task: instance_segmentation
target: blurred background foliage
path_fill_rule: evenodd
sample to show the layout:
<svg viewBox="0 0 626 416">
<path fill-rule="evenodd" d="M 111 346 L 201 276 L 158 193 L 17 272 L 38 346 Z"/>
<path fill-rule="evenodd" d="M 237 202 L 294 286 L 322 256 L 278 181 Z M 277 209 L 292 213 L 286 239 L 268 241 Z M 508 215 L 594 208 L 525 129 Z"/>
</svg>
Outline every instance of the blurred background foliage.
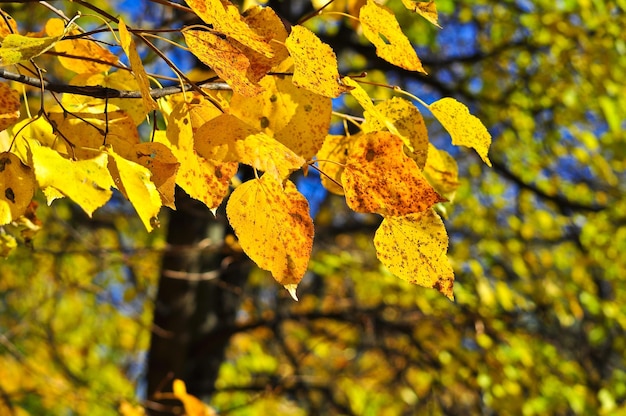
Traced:
<svg viewBox="0 0 626 416">
<path fill-rule="evenodd" d="M 430 73 L 426 77 L 396 70 L 379 60 L 361 40 L 344 34 L 351 21 L 324 14 L 308 21 L 338 52 L 344 73 L 368 72 L 376 81 L 399 85 L 428 102 L 450 95 L 469 105 L 493 134 L 492 169 L 485 168 L 472 152 L 450 148 L 449 138 L 426 111 L 433 142 L 455 154 L 461 185 L 453 204 L 446 204 L 450 251 L 456 274 L 455 304 L 433 291 L 412 286 L 389 275 L 376 260 L 371 238 L 380 218 L 351 214 L 339 198 L 325 194 L 314 180 L 299 183 L 317 202 L 315 251 L 310 270 L 299 289 L 300 302 L 294 303 L 266 272 L 253 269 L 245 285 L 231 288 L 241 300 L 226 355 L 214 386 L 200 396 L 221 414 L 344 414 L 367 415 L 429 414 L 539 415 L 592 414 L 611 415 L 626 412 L 626 184 L 626 72 L 626 1 L 565 1 L 522 0 L 438 1 L 441 31 L 407 13 L 399 0 L 388 0 Z M 89 220 L 67 203 L 55 203 L 52 208 L 41 207 L 36 213 L 45 225 L 29 247 L 18 247 L 0 266 L 0 414 L 115 414 L 122 408 L 128 414 L 141 414 L 138 405 L 145 399 L 145 359 L 151 331 L 160 331 L 151 322 L 161 255 L 168 250 L 162 230 L 147 235 L 132 212 L 121 203 L 108 207 Z M 292 24 L 312 9 L 309 2 L 269 1 L 270 5 Z M 15 5 L 9 12 L 22 25 L 43 23 L 48 9 Z M 151 3 L 141 17 L 153 26 L 180 27 L 166 11 Z M 349 100 L 336 100 L 336 111 L 354 112 Z M 336 1 L 335 12 L 354 5 L 354 1 Z M 96 2 L 111 9 L 129 6 Z M 392 94 L 383 89 L 378 99 Z"/>
</svg>

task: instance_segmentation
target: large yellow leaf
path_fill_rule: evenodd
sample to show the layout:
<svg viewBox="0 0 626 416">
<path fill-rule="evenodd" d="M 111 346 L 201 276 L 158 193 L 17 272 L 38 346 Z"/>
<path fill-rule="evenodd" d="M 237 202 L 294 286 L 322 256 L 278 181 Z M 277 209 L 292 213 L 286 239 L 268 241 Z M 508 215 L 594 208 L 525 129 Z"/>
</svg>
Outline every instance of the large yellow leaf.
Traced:
<svg viewBox="0 0 626 416">
<path fill-rule="evenodd" d="M 254 128 L 261 131 L 283 143 L 295 153 L 307 160 L 313 157 L 320 149 L 330 126 L 332 107 L 332 100 L 302 88 L 295 86 L 288 77 L 273 76 L 264 78 L 260 83 L 263 88 L 263 93 L 253 97 L 248 97 L 235 93 L 232 98 L 230 112 Z"/>
<path fill-rule="evenodd" d="M 470 113 L 468 108 L 463 104 L 452 98 L 446 97 L 435 102 L 429 106 L 430 110 L 451 136 L 453 145 L 461 145 L 474 148 L 485 163 L 491 167 L 491 163 L 488 157 L 488 152 L 491 142 L 491 135 L 481 121 Z"/>
<path fill-rule="evenodd" d="M 305 88 L 315 93 L 328 97 L 336 97 L 347 90 L 346 86 L 341 84 L 338 69 L 336 56 L 331 47 L 324 43 L 312 32 L 308 29 L 299 25 L 295 25 L 292 29 L 290 34 L 285 43 L 290 54 L 294 61 L 294 68 L 293 83 L 298 86 Z"/>
<path fill-rule="evenodd" d="M 190 51 L 204 63 L 210 67 L 227 83 L 231 86 L 234 91 L 246 96 L 254 96 L 262 91 L 261 87 L 254 81 L 248 77 L 251 69 L 251 63 L 249 58 L 240 50 L 233 45 L 226 39 L 207 31 L 195 30 L 184 30 L 183 34 Z"/>
<path fill-rule="evenodd" d="M 305 197 L 299 193 L 292 182 L 286 181 L 284 187 L 274 176 L 265 174 L 261 178 L 248 181 L 237 187 L 230 196 L 226 209 L 229 220 L 239 240 L 240 245 L 249 257 L 260 267 L 271 272 L 274 278 L 282 285 L 298 285 L 307 269 L 312 247 L 314 233 L 312 220 L 310 216 L 308 203 Z"/>
<path fill-rule="evenodd" d="M 180 164 L 175 182 L 193 198 L 201 201 L 209 208 L 216 209 L 228 192 L 230 180 L 236 173 L 238 165 L 234 162 L 220 163 L 206 159 L 198 155 L 194 148 L 194 129 L 199 127 L 192 123 L 193 113 L 202 113 L 204 109 L 215 116 L 220 112 L 205 100 L 197 104 L 178 103 L 166 113 L 167 129 L 165 133 L 157 131 L 155 135 L 155 141 L 163 144 L 172 150 L 172 152 Z M 195 116 L 203 119 L 205 116 Z M 212 110 L 206 108 L 211 106 Z"/>
<path fill-rule="evenodd" d="M 0 83 L 0 132 L 13 124 L 19 119 L 21 106 L 19 93 L 4 83 Z"/>
<path fill-rule="evenodd" d="M 454 274 L 446 254 L 448 246 L 448 237 L 442 220 L 432 209 L 424 212 L 398 217 L 386 217 L 383 221 L 375 234 L 374 241 L 378 258 L 393 274 L 411 283 L 430 288 L 434 288 L 450 299 L 454 300 L 453 289 Z"/>
<path fill-rule="evenodd" d="M 62 66 L 67 69 L 76 73 L 93 73 L 106 72 L 118 61 L 118 57 L 106 49 L 101 47 L 96 41 L 87 39 L 68 39 L 66 40 L 61 40 L 54 45 L 54 50 L 59 54 L 58 59 Z M 65 29 L 65 25 L 63 20 L 55 18 L 47 21 L 45 28 L 46 33 L 50 36 L 60 35 Z M 69 33 L 72 35 L 81 33 L 77 30 L 73 30 Z"/>
<path fill-rule="evenodd" d="M 359 17 L 365 37 L 375 46 L 377 55 L 383 59 L 395 65 L 405 69 L 426 73 L 413 47 L 408 39 L 404 34 L 397 21 L 395 16 L 391 10 L 384 6 L 378 5 L 374 0 L 368 0 L 367 4 L 360 9 Z"/>
<path fill-rule="evenodd" d="M 377 114 L 373 117 L 369 112 L 365 112 L 366 121 L 361 125 L 363 132 L 378 131 L 382 131 L 388 129 L 389 123 L 395 127 L 395 134 L 398 134 L 403 140 L 406 147 L 407 153 L 417 164 L 421 169 L 425 165 L 428 153 L 428 144 L 429 146 L 428 134 L 425 123 L 418 109 L 410 102 L 398 97 L 394 97 L 376 105 Z M 384 125 L 381 121 L 380 116 L 385 121 Z"/>
<path fill-rule="evenodd" d="M 108 169 L 114 181 L 114 185 L 131 203 L 148 231 L 152 230 L 154 224 L 157 224 L 157 216 L 161 207 L 161 198 L 157 190 L 155 185 L 151 180 L 151 172 L 146 168 L 136 163 L 126 159 L 115 153 L 113 149 L 109 148 L 107 150 L 109 157 Z"/>
<path fill-rule="evenodd" d="M 435 1 L 422 1 L 406 0 L 402 0 L 402 2 L 406 8 L 422 16 L 431 23 L 441 29 L 441 27 L 438 23 L 438 14 L 436 6 Z"/>
<path fill-rule="evenodd" d="M 24 165 L 16 155 L 8 152 L 2 152 L 0 155 L 0 225 L 4 225 L 9 223 L 24 214 L 33 197 L 35 188 L 35 177 L 30 167 Z"/>
<path fill-rule="evenodd" d="M 104 152 L 91 159 L 75 161 L 63 157 L 59 153 L 32 140 L 28 140 L 37 182 L 43 190 L 49 205 L 55 199 L 65 196 L 70 198 L 90 216 L 98 208 L 104 205 L 110 198 L 112 194 L 111 187 L 115 185 L 107 168 L 108 157 Z"/>
<path fill-rule="evenodd" d="M 198 16 L 206 23 L 212 25 L 214 30 L 230 38 L 234 39 L 242 44 L 267 57 L 272 57 L 274 52 L 272 48 L 264 38 L 249 27 L 240 14 L 237 7 L 227 0 L 187 0 L 187 3 Z"/>
<path fill-rule="evenodd" d="M 457 164 L 454 158 L 444 150 L 437 149 L 433 144 L 429 144 L 428 151 L 428 157 L 423 172 L 425 176 L 438 193 L 450 201 L 452 201 L 459 185 Z"/>
<path fill-rule="evenodd" d="M 329 191 L 338 195 L 344 195 L 344 191 L 341 184 L 344 167 L 348 157 L 350 146 L 355 136 L 332 135 L 328 135 L 322 147 L 317 155 L 317 161 L 321 174 L 321 184 Z"/>
<path fill-rule="evenodd" d="M 221 162 L 236 162 L 246 164 L 262 171 L 275 175 L 277 179 L 287 178 L 292 172 L 302 167 L 306 161 L 277 140 L 264 133 L 257 131 L 235 116 L 228 114 L 223 114 L 202 125 L 195 134 L 195 147 L 199 155 L 209 159 Z"/>
<path fill-rule="evenodd" d="M 356 137 L 351 146 L 342 179 L 343 186 L 348 206 L 355 211 L 360 212 L 377 213 L 390 216 L 396 216 L 425 211 L 434 204 L 446 200 L 439 196 L 427 181 L 418 167 L 403 151 L 403 142 L 401 138 L 388 132 L 373 132 Z"/>
<path fill-rule="evenodd" d="M 123 20 L 120 19 L 118 23 L 118 30 L 119 32 L 121 45 L 126 55 L 128 56 L 132 71 L 137 81 L 142 97 L 143 104 L 146 110 L 149 111 L 156 110 L 158 107 L 155 101 L 150 94 L 150 83 L 141 59 L 137 51 L 135 43 Z"/>
</svg>

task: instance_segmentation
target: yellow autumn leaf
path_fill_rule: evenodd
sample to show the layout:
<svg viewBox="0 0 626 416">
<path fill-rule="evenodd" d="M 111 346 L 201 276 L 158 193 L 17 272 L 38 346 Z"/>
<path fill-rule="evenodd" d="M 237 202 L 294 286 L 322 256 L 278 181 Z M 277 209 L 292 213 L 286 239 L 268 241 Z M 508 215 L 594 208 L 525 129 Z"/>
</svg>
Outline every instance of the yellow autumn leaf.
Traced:
<svg viewBox="0 0 626 416">
<path fill-rule="evenodd" d="M 287 77 L 274 76 L 264 78 L 260 83 L 264 92 L 254 97 L 246 97 L 240 94 L 234 93 L 230 103 L 230 112 L 254 128 L 274 138 L 285 145 L 295 153 L 307 160 L 313 157 L 320 149 L 329 129 L 332 111 L 332 100 L 328 98 L 296 86 Z"/>
<path fill-rule="evenodd" d="M 4 11 L 0 9 L 0 39 L 1 39 L 12 33 L 17 33 L 18 31 L 16 22 L 9 14 Z"/>
<path fill-rule="evenodd" d="M 314 233 L 312 220 L 310 216 L 308 203 L 305 197 L 299 193 L 292 182 L 286 180 L 284 187 L 274 176 L 265 174 L 259 179 L 250 180 L 236 187 L 228 200 L 226 211 L 231 224 L 245 253 L 260 267 L 271 272 L 274 278 L 282 285 L 295 285 L 299 283 L 306 271 L 311 253 Z"/>
<path fill-rule="evenodd" d="M 404 99 L 398 97 L 394 97 L 376 105 L 377 114 L 373 116 L 366 110 L 365 115 L 366 120 L 361 127 L 363 132 L 382 131 L 389 129 L 390 124 L 395 127 L 395 134 L 399 135 L 404 141 L 406 153 L 417 163 L 418 167 L 423 168 L 426 163 L 429 143 L 428 134 L 424 120 L 419 111 L 412 103 Z M 384 125 L 380 117 L 385 121 Z"/>
<path fill-rule="evenodd" d="M 195 134 L 195 148 L 200 156 L 220 162 L 236 162 L 246 164 L 258 170 L 273 174 L 278 179 L 283 179 L 287 177 L 294 171 L 301 168 L 305 164 L 306 160 L 296 154 L 280 142 L 264 133 L 260 133 L 235 116 L 228 114 L 223 114 L 211 120 L 200 127 Z"/>
<path fill-rule="evenodd" d="M 42 146 L 36 141 L 27 139 L 32 157 L 33 165 L 35 169 L 35 176 L 39 187 L 43 189 L 49 205 L 55 199 L 65 196 L 70 198 L 90 216 L 98 208 L 104 205 L 110 198 L 112 194 L 111 187 L 115 185 L 107 168 L 108 157 L 104 152 L 91 159 L 74 161 L 61 156 L 58 152 L 47 147 Z"/>
<path fill-rule="evenodd" d="M 101 146 L 118 142 L 133 144 L 139 143 L 139 134 L 134 122 L 129 115 L 122 111 L 110 111 L 105 114 L 81 113 L 70 113 L 64 112 L 60 109 L 48 113 L 48 120 L 54 124 L 56 130 L 59 134 L 59 141 L 63 143 L 66 138 L 71 141 L 71 145 L 66 144 L 66 154 L 76 159 L 89 159 L 100 153 Z"/>
<path fill-rule="evenodd" d="M 372 132 L 356 137 L 351 145 L 342 178 L 342 182 L 348 206 L 356 212 L 377 213 L 384 215 L 396 216 L 425 211 L 436 203 L 446 201 L 438 195 L 427 181 L 418 167 L 403 151 L 403 142 L 401 138 L 389 132 Z"/>
<path fill-rule="evenodd" d="M 359 104 L 363 108 L 364 112 L 368 114 L 370 119 L 376 119 L 380 125 L 384 125 L 390 132 L 399 136 L 401 136 L 391 121 L 384 116 L 375 105 L 364 88 L 355 81 L 348 77 L 343 77 L 343 84 L 350 88 L 350 93 L 352 96 Z"/>
<path fill-rule="evenodd" d="M 374 242 L 378 258 L 394 275 L 413 284 L 435 289 L 450 299 L 454 301 L 453 289 L 454 273 L 446 254 L 448 246 L 448 237 L 442 220 L 432 209 L 423 212 L 397 217 L 386 217 L 377 230 L 374 238 Z"/>
<path fill-rule="evenodd" d="M 272 57 L 274 53 L 272 48 L 266 40 L 260 35 L 250 28 L 241 15 L 237 7 L 227 0 L 186 0 L 190 8 L 206 23 L 212 26 L 213 30 L 235 40 L 257 52 L 267 57 Z"/>
<path fill-rule="evenodd" d="M 404 34 L 395 16 L 391 10 L 384 6 L 378 4 L 372 0 L 368 0 L 367 4 L 360 9 L 359 17 L 362 27 L 364 36 L 376 47 L 376 54 L 381 58 L 391 63 L 404 69 L 426 73 L 413 47 L 408 39 Z"/>
<path fill-rule="evenodd" d="M 0 225 L 8 224 L 24 214 L 33 197 L 35 189 L 35 177 L 31 168 L 23 164 L 19 157 L 9 152 L 2 152 L 0 155 Z"/>
<path fill-rule="evenodd" d="M 20 114 L 20 110 L 21 106 L 19 93 L 4 83 L 0 83 L 0 131 L 4 130 L 18 121 Z"/>
<path fill-rule="evenodd" d="M 437 27 L 441 28 L 438 22 L 438 14 L 436 6 L 435 1 L 422 1 L 406 0 L 402 0 L 402 2 L 407 9 L 416 13 L 420 15 Z"/>
<path fill-rule="evenodd" d="M 219 77 L 231 86 L 234 91 L 247 96 L 254 96 L 262 91 L 261 87 L 254 81 L 249 78 L 248 73 L 251 68 L 251 63 L 249 58 L 241 51 L 231 44 L 228 40 L 207 31 L 195 30 L 184 30 L 183 33 L 185 40 L 191 52 L 201 61 L 215 71 Z"/>
<path fill-rule="evenodd" d="M 207 406 L 200 400 L 196 397 L 187 393 L 185 382 L 179 379 L 175 379 L 173 382 L 173 395 L 182 402 L 184 407 L 186 416 L 215 416 L 217 413 L 212 409 Z"/>
<path fill-rule="evenodd" d="M 155 185 L 151 180 L 151 174 L 148 169 L 136 163 L 126 159 L 115 153 L 113 149 L 107 147 L 106 151 L 109 157 L 108 169 L 113 179 L 114 185 L 131 203 L 148 231 L 152 231 L 153 225 L 157 223 L 157 216 L 161 207 L 161 198 L 157 190 Z"/>
<path fill-rule="evenodd" d="M 481 158 L 487 165 L 491 167 L 491 163 L 488 157 L 488 151 L 491 144 L 491 135 L 481 121 L 469 112 L 468 107 L 453 98 L 447 97 L 435 102 L 429 105 L 429 109 L 437 119 L 448 132 L 452 138 L 452 144 L 457 145 L 461 145 L 475 149 Z"/>
<path fill-rule="evenodd" d="M 96 41 L 87 39 L 63 39 L 54 44 L 54 50 L 60 55 L 56 56 L 63 67 L 76 73 L 93 73 L 106 72 L 118 61 L 118 57 L 106 49 L 102 48 Z M 46 21 L 45 31 L 48 36 L 59 36 L 65 29 L 65 25 L 63 19 L 53 18 Z M 73 30 L 68 33 L 73 35 L 81 33 L 77 30 Z"/>
<path fill-rule="evenodd" d="M 150 142 L 135 144 L 129 154 L 122 155 L 127 159 L 135 162 L 148 169 L 151 173 L 151 180 L 155 185 L 161 197 L 161 201 L 164 206 L 175 209 L 175 200 L 174 196 L 176 180 L 176 175 L 179 168 L 180 164 L 170 149 L 161 143 Z"/>
<path fill-rule="evenodd" d="M 72 29 L 73 24 L 69 24 L 59 35 L 43 37 L 26 36 L 15 33 L 7 34 L 2 40 L 0 47 L 0 66 L 5 66 L 12 65 L 32 59 L 48 51 Z"/>
<path fill-rule="evenodd" d="M 457 189 L 459 185 L 457 164 L 454 158 L 444 150 L 437 149 L 433 144 L 429 144 L 428 151 L 428 157 L 423 172 L 425 176 L 438 193 L 443 196 L 452 203 Z"/>
<path fill-rule="evenodd" d="M 350 146 L 355 136 L 332 135 L 328 135 L 322 147 L 317 155 L 317 161 L 321 174 L 321 184 L 329 191 L 338 195 L 344 195 L 344 191 L 341 182 L 344 169 L 348 156 Z"/>
<path fill-rule="evenodd" d="M 194 132 L 199 126 L 192 122 L 195 113 L 208 112 L 212 115 L 195 116 L 203 119 L 208 117 L 212 118 L 222 113 L 205 100 L 198 104 L 178 103 L 172 109 L 168 109 L 165 115 L 167 126 L 166 132 L 157 131 L 155 135 L 155 141 L 163 144 L 172 150 L 172 152 L 180 164 L 176 177 L 176 183 L 193 198 L 202 201 L 207 207 L 214 209 L 218 207 L 228 192 L 230 180 L 237 172 L 238 163 L 220 163 L 206 159 L 198 155 L 194 148 Z"/>
<path fill-rule="evenodd" d="M 149 111 L 156 110 L 158 107 L 155 101 L 150 94 L 151 89 L 149 80 L 144 68 L 141 58 L 137 52 L 136 45 L 131 35 L 122 19 L 120 19 L 118 23 L 118 29 L 122 48 L 128 57 L 132 71 L 137 81 L 142 97 L 143 104 L 146 110 Z"/>
<path fill-rule="evenodd" d="M 141 98 L 134 99 L 122 98 L 112 98 L 107 100 L 66 93 L 62 96 L 62 106 L 71 112 L 88 112 L 101 114 L 112 111 L 121 110 L 130 115 L 136 126 L 145 121 L 148 111 L 144 106 Z M 120 90 L 137 91 L 139 88 L 137 81 L 129 71 L 121 71 L 111 72 L 113 73 L 82 74 L 76 75 L 70 82 L 71 85 L 83 86 L 91 86 L 95 85 Z"/>
<path fill-rule="evenodd" d="M 285 43 L 294 62 L 293 84 L 305 88 L 315 93 L 328 97 L 336 97 L 347 90 L 346 86 L 341 84 L 338 69 L 336 56 L 331 47 L 323 42 L 310 30 L 300 25 L 295 25 L 292 29 L 290 34 Z"/>
</svg>

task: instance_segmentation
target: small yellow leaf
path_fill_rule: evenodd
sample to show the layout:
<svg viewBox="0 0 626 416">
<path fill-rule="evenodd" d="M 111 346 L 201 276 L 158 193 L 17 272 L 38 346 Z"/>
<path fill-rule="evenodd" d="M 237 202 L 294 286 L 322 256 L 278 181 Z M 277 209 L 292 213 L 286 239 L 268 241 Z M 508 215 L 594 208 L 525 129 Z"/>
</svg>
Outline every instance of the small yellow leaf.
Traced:
<svg viewBox="0 0 626 416">
<path fill-rule="evenodd" d="M 0 131 L 4 130 L 18 121 L 20 114 L 20 110 L 21 106 L 19 93 L 4 83 L 0 83 Z"/>
<path fill-rule="evenodd" d="M 344 169 L 348 156 L 350 145 L 356 136 L 328 135 L 317 155 L 317 161 L 321 174 L 321 184 L 329 191 L 338 195 L 344 195 L 344 191 L 341 185 L 342 177 Z"/>
<path fill-rule="evenodd" d="M 43 37 L 33 37 L 16 34 L 8 34 L 2 41 L 0 48 L 0 66 L 14 65 L 21 62 L 27 61 L 40 55 L 51 49 L 63 36 L 63 34 L 59 36 Z"/>
<path fill-rule="evenodd" d="M 194 132 L 199 126 L 191 121 L 195 118 L 204 119 L 193 114 L 207 112 L 206 117 L 212 117 L 207 114 L 212 113 L 214 117 L 221 113 L 207 101 L 203 100 L 198 104 L 178 103 L 171 111 L 166 113 L 167 132 L 157 131 L 155 135 L 155 141 L 163 144 L 172 150 L 172 152 L 180 164 L 175 182 L 193 198 L 201 201 L 208 207 L 212 209 L 218 207 L 228 192 L 230 180 L 236 173 L 238 164 L 233 162 L 221 163 L 206 159 L 198 155 L 194 148 Z"/>
<path fill-rule="evenodd" d="M 350 88 L 350 93 L 364 110 L 364 112 L 370 117 L 368 118 L 377 120 L 379 125 L 385 126 L 391 133 L 400 136 L 400 134 L 390 120 L 386 118 L 374 104 L 365 89 L 352 79 L 348 77 L 343 77 L 343 83 Z"/>
<path fill-rule="evenodd" d="M 487 165 L 491 167 L 491 163 L 488 157 L 488 152 L 491 142 L 491 135 L 479 119 L 470 113 L 468 107 L 452 98 L 446 97 L 435 102 L 428 107 L 432 113 L 448 132 L 452 138 L 452 144 L 466 146 L 475 149 L 481 158 Z"/>
<path fill-rule="evenodd" d="M 175 209 L 175 201 L 174 196 L 176 180 L 176 175 L 180 165 L 176 158 L 170 149 L 161 143 L 151 142 L 137 144 L 133 146 L 131 155 L 122 155 L 127 159 L 135 162 L 147 168 L 152 173 L 151 180 L 155 185 L 161 197 L 162 205 Z"/>
<path fill-rule="evenodd" d="M 403 142 L 401 138 L 388 132 L 373 132 L 356 137 L 349 151 L 348 157 L 342 179 L 347 205 L 356 212 L 377 213 L 390 216 L 397 216 L 425 211 L 436 203 L 445 201 L 432 187 L 426 180 L 418 167 L 403 151 Z"/>
<path fill-rule="evenodd" d="M 248 74 L 251 69 L 251 64 L 250 60 L 242 51 L 238 49 L 227 40 L 207 31 L 195 30 L 184 30 L 183 34 L 190 51 L 204 63 L 213 69 L 218 75 L 222 79 L 232 87 L 234 91 L 246 96 L 254 96 L 262 91 L 261 87 L 254 81 L 250 79 Z"/>
<path fill-rule="evenodd" d="M 254 97 L 248 97 L 235 93 L 231 100 L 231 113 L 254 128 L 267 134 L 285 145 L 295 153 L 307 160 L 313 157 L 320 149 L 330 126 L 332 110 L 332 100 L 328 98 L 296 86 L 287 77 L 274 76 L 264 78 L 260 83 L 264 92 Z"/>
<path fill-rule="evenodd" d="M 9 14 L 4 11 L 0 9 L 0 39 L 1 39 L 12 33 L 17 33 L 18 31 L 17 25 L 15 21 Z"/>
<path fill-rule="evenodd" d="M 457 164 L 454 158 L 449 154 L 443 150 L 438 149 L 429 143 L 428 152 L 428 156 L 423 173 L 430 183 L 437 191 L 441 195 L 450 201 L 452 201 L 459 185 Z"/>
<path fill-rule="evenodd" d="M 438 23 L 438 14 L 435 2 L 433 1 L 424 1 L 402 0 L 402 2 L 407 9 L 417 13 L 434 25 L 439 28 L 442 28 Z"/>
<path fill-rule="evenodd" d="M 324 43 L 312 32 L 308 29 L 299 25 L 293 26 L 291 32 L 285 43 L 288 50 L 294 61 L 294 67 L 293 84 L 307 89 L 318 94 L 328 97 L 336 97 L 347 90 L 347 87 L 341 84 L 338 69 L 336 56 L 331 47 Z"/>
<path fill-rule="evenodd" d="M 233 115 L 223 114 L 209 121 L 199 128 L 195 135 L 195 148 L 200 156 L 220 162 L 236 162 L 246 164 L 258 170 L 274 174 L 278 180 L 286 178 L 294 171 L 301 168 L 306 161 L 277 140 L 263 133 L 258 133 L 250 126 Z"/>
<path fill-rule="evenodd" d="M 428 134 L 425 123 L 418 109 L 410 102 L 398 97 L 394 97 L 376 105 L 377 114 L 373 116 L 368 112 L 365 113 L 366 120 L 361 127 L 364 133 L 375 131 L 383 131 L 388 128 L 391 123 L 395 128 L 396 134 L 400 136 L 403 140 L 406 148 L 406 153 L 417 163 L 418 167 L 423 168 L 427 160 L 429 142 L 428 138 Z M 385 123 L 381 123 L 381 116 Z"/>
<path fill-rule="evenodd" d="M 213 30 L 235 40 L 261 54 L 267 57 L 272 57 L 274 52 L 272 48 L 264 38 L 249 27 L 240 14 L 237 7 L 227 0 L 187 0 L 187 3 L 198 16 L 206 23 L 213 26 Z"/>
<path fill-rule="evenodd" d="M 130 115 L 136 126 L 145 121 L 148 110 L 144 107 L 142 98 L 133 99 L 123 98 L 112 98 L 107 100 L 71 94 L 64 94 L 62 100 L 62 106 L 71 112 L 79 112 L 104 113 L 118 110 L 122 110 Z M 80 74 L 71 79 L 70 85 L 87 86 L 91 86 L 96 85 L 113 89 L 135 91 L 139 89 L 139 85 L 133 75 L 128 71 L 120 71 L 122 70 L 107 74 L 103 73 L 91 74 Z"/>
<path fill-rule="evenodd" d="M 87 39 L 68 39 L 66 40 L 61 40 L 54 45 L 55 51 L 60 54 L 58 59 L 62 66 L 67 69 L 76 73 L 81 73 L 85 74 L 92 73 L 106 72 L 118 61 L 118 57 L 106 49 L 102 48 L 96 41 Z M 45 27 L 46 35 L 53 36 L 61 34 L 65 29 L 65 25 L 63 20 L 56 18 L 48 20 Z M 81 33 L 77 30 L 73 30 L 69 33 L 73 35 Z M 69 55 L 76 58 L 72 58 L 63 55 Z"/>
<path fill-rule="evenodd" d="M 447 257 L 448 237 L 442 220 L 432 209 L 424 212 L 398 217 L 386 217 L 376 232 L 374 242 L 379 260 L 395 275 L 411 283 L 430 288 L 434 288 L 451 300 L 454 300 L 453 289 L 454 273 Z"/>
<path fill-rule="evenodd" d="M 383 59 L 391 63 L 404 69 L 426 73 L 413 47 L 408 39 L 402 31 L 395 16 L 391 10 L 384 6 L 378 5 L 374 0 L 368 0 L 367 4 L 360 9 L 359 19 L 362 25 L 364 35 L 376 48 L 377 55 Z"/>
<path fill-rule="evenodd" d="M 288 284 L 283 286 L 285 287 L 285 288 L 293 299 L 296 301 L 298 301 L 297 292 L 296 294 L 297 285 L 295 284 Z"/>
<path fill-rule="evenodd" d="M 81 207 L 89 216 L 98 208 L 104 205 L 110 198 L 112 194 L 111 187 L 115 185 L 107 168 L 108 157 L 104 152 L 91 159 L 75 161 L 63 157 L 59 153 L 32 140 L 28 140 L 37 182 L 47 196 L 48 204 L 60 196 L 68 197 Z"/>
<path fill-rule="evenodd" d="M 124 22 L 120 19 L 118 23 L 118 28 L 120 37 L 121 45 L 126 55 L 128 56 L 132 71 L 137 80 L 142 97 L 143 103 L 147 111 L 156 110 L 158 107 L 155 101 L 150 94 L 150 83 L 141 59 L 137 51 L 135 43 Z"/>
<path fill-rule="evenodd" d="M 23 164 L 21 160 L 14 154 L 7 152 L 2 152 L 0 155 L 0 225 L 8 224 L 24 214 L 33 197 L 35 189 L 35 177 L 31 168 Z"/>
<path fill-rule="evenodd" d="M 245 253 L 260 267 L 271 272 L 276 281 L 283 285 L 298 284 L 307 270 L 313 242 L 313 222 L 310 216 L 308 203 L 305 197 L 299 193 L 292 182 L 286 180 L 284 187 L 274 176 L 265 174 L 259 179 L 250 180 L 238 186 L 231 195 L 228 201 L 226 211 L 231 224 Z"/>
<path fill-rule="evenodd" d="M 184 407 L 186 416 L 213 416 L 217 414 L 196 397 L 188 394 L 186 388 L 184 381 L 176 378 L 173 382 L 173 395 L 182 402 Z"/>
<path fill-rule="evenodd" d="M 107 151 L 109 158 L 108 168 L 114 181 L 114 185 L 131 203 L 148 231 L 152 231 L 157 216 L 161 207 L 161 199 L 156 187 L 150 178 L 151 174 L 148 169 L 134 162 L 128 160 L 116 154 L 110 147 Z"/>
</svg>

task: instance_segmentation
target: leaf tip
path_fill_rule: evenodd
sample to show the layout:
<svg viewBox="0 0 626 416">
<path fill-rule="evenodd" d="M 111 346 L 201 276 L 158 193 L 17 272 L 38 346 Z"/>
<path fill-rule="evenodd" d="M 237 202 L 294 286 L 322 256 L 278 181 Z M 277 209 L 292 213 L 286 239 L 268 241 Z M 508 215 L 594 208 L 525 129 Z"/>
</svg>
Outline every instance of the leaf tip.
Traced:
<svg viewBox="0 0 626 416">
<path fill-rule="evenodd" d="M 299 300 L 296 293 L 297 285 L 298 284 L 286 284 L 288 285 L 284 285 L 285 289 L 289 292 L 290 296 L 296 301 L 300 301 Z"/>
</svg>

